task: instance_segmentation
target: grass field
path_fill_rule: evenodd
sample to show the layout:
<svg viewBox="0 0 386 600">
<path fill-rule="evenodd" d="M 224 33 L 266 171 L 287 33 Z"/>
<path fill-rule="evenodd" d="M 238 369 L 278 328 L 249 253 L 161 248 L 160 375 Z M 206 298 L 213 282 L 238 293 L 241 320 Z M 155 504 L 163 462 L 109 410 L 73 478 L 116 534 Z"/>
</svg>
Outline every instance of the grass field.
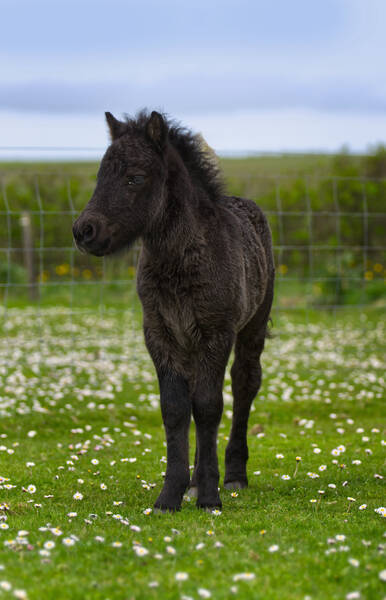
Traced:
<svg viewBox="0 0 386 600">
<path fill-rule="evenodd" d="M 330 174 L 333 161 L 335 155 L 327 154 L 303 154 L 290 153 L 286 154 L 273 154 L 236 158 L 226 157 L 220 158 L 221 167 L 228 176 L 234 176 L 243 177 L 252 173 L 275 175 L 275 174 L 290 175 L 318 174 L 323 175 Z M 75 173 L 88 174 L 95 174 L 98 167 L 98 161 L 56 162 L 46 162 L 33 161 L 29 162 L 0 162 L 0 171 L 7 172 L 39 173 L 56 172 L 71 174 Z M 363 157 L 359 155 L 349 155 L 354 163 L 358 165 Z"/>
<path fill-rule="evenodd" d="M 264 381 L 250 417 L 248 488 L 235 494 L 221 488 L 223 507 L 220 515 L 197 511 L 194 500 L 187 497 L 179 514 L 156 515 L 151 508 L 162 486 L 166 452 L 155 372 L 142 342 L 140 305 L 134 291 L 135 261 L 128 256 L 101 262 L 73 252 L 70 223 L 92 194 L 97 164 L 2 164 L 0 170 L 4 183 L 1 208 L 0 301 L 0 598 L 75 600 L 216 599 L 299 600 L 377 599 L 386 597 L 384 557 L 386 501 L 384 492 L 385 438 L 384 401 L 385 376 L 384 261 L 374 247 L 383 246 L 382 212 L 386 181 L 357 184 L 355 175 L 384 176 L 384 155 L 371 171 L 369 157 L 308 155 L 267 156 L 221 160 L 230 192 L 255 197 L 270 214 L 271 227 L 279 249 L 273 336 L 267 343 L 263 361 Z M 29 303 L 23 261 L 19 211 L 32 211 L 40 298 Z M 340 208 L 354 212 L 350 217 L 312 216 L 274 215 L 279 203 L 275 177 L 280 176 L 280 203 L 287 211 L 307 211 L 306 194 L 313 210 L 335 210 L 335 190 Z M 224 411 L 218 446 L 221 475 L 232 412 L 229 374 L 224 387 Z M 355 177 L 332 187 L 329 180 L 305 191 L 303 178 L 331 176 Z M 364 189 L 367 195 L 369 215 L 362 232 Z M 191 459 L 193 463 L 194 428 L 192 424 Z"/>
<path fill-rule="evenodd" d="M 379 313 L 348 308 L 335 322 L 326 314 L 308 313 L 309 324 L 296 315 L 275 317 L 275 337 L 268 341 L 264 359 L 264 383 L 250 418 L 249 488 L 234 495 L 221 486 L 222 514 L 208 514 L 197 509 L 187 497 L 179 514 L 157 515 L 150 511 L 162 485 L 166 453 L 154 371 L 143 345 L 137 312 L 115 313 L 107 308 L 103 314 L 91 310 L 73 315 L 71 322 L 60 307 L 36 310 L 14 308 L 1 315 L 6 330 L 0 348 L 0 598 L 95 600 L 218 598 L 270 599 L 382 599 L 386 594 L 384 555 L 385 540 L 384 455 L 384 351 L 385 329 Z M 227 376 L 224 395 L 225 403 L 218 447 L 221 474 L 231 415 L 230 381 Z"/>
</svg>

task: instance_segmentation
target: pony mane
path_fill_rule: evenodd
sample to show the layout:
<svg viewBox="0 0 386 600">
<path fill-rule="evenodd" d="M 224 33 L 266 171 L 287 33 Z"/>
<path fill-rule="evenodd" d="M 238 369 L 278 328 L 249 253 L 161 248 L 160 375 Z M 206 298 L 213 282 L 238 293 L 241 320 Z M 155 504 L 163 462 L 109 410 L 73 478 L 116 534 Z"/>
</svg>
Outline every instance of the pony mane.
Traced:
<svg viewBox="0 0 386 600">
<path fill-rule="evenodd" d="M 181 157 L 188 171 L 196 182 L 207 192 L 212 201 L 218 201 L 224 196 L 224 184 L 222 176 L 215 153 L 206 142 L 201 134 L 195 134 L 190 130 L 166 115 L 161 113 L 168 130 L 168 140 L 177 151 Z M 126 117 L 127 128 L 142 133 L 146 132 L 146 125 L 150 116 L 148 111 L 145 109 L 138 112 L 135 118 Z"/>
</svg>

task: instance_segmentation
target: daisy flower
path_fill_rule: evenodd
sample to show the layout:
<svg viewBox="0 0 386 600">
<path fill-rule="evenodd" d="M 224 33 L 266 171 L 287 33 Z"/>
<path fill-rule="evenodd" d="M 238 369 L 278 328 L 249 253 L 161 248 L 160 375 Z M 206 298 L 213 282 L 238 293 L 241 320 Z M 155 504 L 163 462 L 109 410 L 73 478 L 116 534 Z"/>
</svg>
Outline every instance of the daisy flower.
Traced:
<svg viewBox="0 0 386 600">
<path fill-rule="evenodd" d="M 210 598 L 211 596 L 211 592 L 208 590 L 204 588 L 199 588 L 197 591 L 199 595 L 203 598 Z"/>
<path fill-rule="evenodd" d="M 78 500 L 82 500 L 84 496 L 83 495 L 83 494 L 77 491 L 73 496 L 73 499 Z"/>
<path fill-rule="evenodd" d="M 349 564 L 355 567 L 359 567 L 360 562 L 358 562 L 360 561 L 354 558 L 349 558 L 348 560 Z"/>
<path fill-rule="evenodd" d="M 132 549 L 134 549 L 134 551 L 137 555 L 138 556 L 142 557 L 147 555 L 149 552 L 147 549 L 141 546 L 136 546 Z"/>
<path fill-rule="evenodd" d="M 250 572 L 245 572 L 247 573 L 240 573 L 233 576 L 233 581 L 250 581 L 254 579 L 255 579 L 255 574 Z"/>
<path fill-rule="evenodd" d="M 75 543 L 74 539 L 67 537 L 65 538 L 63 538 L 62 542 L 64 545 L 69 547 L 74 545 Z"/>
</svg>

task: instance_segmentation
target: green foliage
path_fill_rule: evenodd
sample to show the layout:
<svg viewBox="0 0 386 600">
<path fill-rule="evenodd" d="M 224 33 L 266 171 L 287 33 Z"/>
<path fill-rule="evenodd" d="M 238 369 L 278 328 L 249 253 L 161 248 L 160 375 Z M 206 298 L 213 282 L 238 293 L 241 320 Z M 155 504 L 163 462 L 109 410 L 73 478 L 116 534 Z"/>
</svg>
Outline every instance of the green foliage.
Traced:
<svg viewBox="0 0 386 600">
<path fill-rule="evenodd" d="M 381 295 L 384 276 L 384 234 L 386 220 L 386 147 L 381 145 L 365 156 L 352 155 L 345 148 L 337 156 L 309 155 L 291 155 L 252 157 L 241 159 L 220 159 L 227 182 L 228 193 L 253 198 L 268 214 L 276 247 L 275 257 L 279 272 L 286 279 L 295 278 L 311 280 L 320 292 L 315 292 L 315 302 L 338 304 L 351 301 L 360 296 L 364 303 Z M 5 165 L 1 166 L 3 186 L 0 198 L 0 284 L 6 281 L 9 258 L 6 249 L 11 248 L 12 272 L 16 273 L 17 266 L 23 264 L 22 248 L 23 244 L 20 217 L 21 211 L 30 210 L 33 227 L 36 264 L 36 270 L 41 280 L 50 282 L 113 280 L 131 280 L 137 255 L 133 253 L 123 261 L 115 258 L 104 261 L 75 252 L 72 245 L 71 226 L 75 216 L 87 203 L 94 188 L 97 163 L 73 164 L 47 164 Z M 374 281 L 366 279 L 366 271 L 372 271 Z"/>
<path fill-rule="evenodd" d="M 24 267 L 14 262 L 9 261 L 5 262 L 0 262 L 0 283 L 11 284 L 27 284 L 27 278 L 26 271 Z"/>
<path fill-rule="evenodd" d="M 379 178 L 386 178 L 386 146 L 381 144 L 374 149 L 374 151 L 364 158 L 364 164 L 366 176 L 370 177 Z"/>
</svg>

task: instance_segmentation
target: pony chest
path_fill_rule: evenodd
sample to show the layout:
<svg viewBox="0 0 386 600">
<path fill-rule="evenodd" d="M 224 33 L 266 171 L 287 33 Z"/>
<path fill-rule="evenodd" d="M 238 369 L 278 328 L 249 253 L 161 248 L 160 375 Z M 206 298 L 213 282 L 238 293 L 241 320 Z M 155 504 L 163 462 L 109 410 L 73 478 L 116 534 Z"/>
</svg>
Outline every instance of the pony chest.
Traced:
<svg viewBox="0 0 386 600">
<path fill-rule="evenodd" d="M 137 287 L 143 305 L 146 318 L 150 318 L 170 338 L 185 348 L 190 348 L 196 344 L 201 337 L 200 330 L 200 324 L 196 309 L 197 303 L 197 291 L 193 285 L 183 279 L 174 278 L 170 280 L 166 277 L 151 277 Z"/>
</svg>

